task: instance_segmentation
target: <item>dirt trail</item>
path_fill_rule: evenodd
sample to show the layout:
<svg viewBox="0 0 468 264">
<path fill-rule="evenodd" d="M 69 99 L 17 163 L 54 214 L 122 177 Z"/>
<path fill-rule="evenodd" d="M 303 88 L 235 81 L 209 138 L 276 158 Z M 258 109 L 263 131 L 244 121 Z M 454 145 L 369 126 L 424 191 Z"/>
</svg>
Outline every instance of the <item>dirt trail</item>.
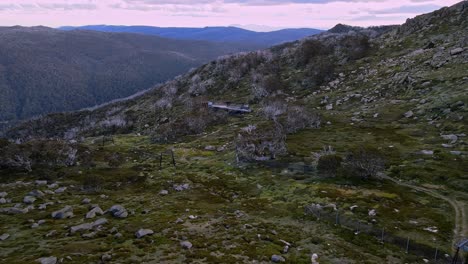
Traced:
<svg viewBox="0 0 468 264">
<path fill-rule="evenodd" d="M 436 191 L 426 188 L 419 186 L 414 185 L 400 181 L 385 175 L 381 178 L 389 180 L 401 186 L 407 187 L 412 189 L 418 191 L 425 193 L 434 197 L 445 201 L 449 203 L 453 208 L 455 212 L 454 231 L 453 242 L 452 246 L 459 242 L 463 238 L 468 237 L 468 220 L 466 210 L 468 205 L 462 201 L 458 201 L 451 197 L 443 195 Z M 468 196 L 468 195 L 464 194 L 464 196 Z"/>
</svg>

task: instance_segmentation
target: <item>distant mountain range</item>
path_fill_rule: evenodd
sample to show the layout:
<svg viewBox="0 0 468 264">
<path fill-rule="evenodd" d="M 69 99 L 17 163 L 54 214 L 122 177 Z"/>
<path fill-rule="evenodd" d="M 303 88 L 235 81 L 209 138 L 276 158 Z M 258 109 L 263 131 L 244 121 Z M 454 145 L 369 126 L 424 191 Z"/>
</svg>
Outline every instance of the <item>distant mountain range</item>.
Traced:
<svg viewBox="0 0 468 264">
<path fill-rule="evenodd" d="M 167 38 L 191 40 L 201 40 L 217 42 L 253 43 L 267 47 L 277 44 L 293 41 L 322 32 L 322 30 L 310 28 L 304 28 L 286 29 L 268 32 L 257 32 L 235 27 L 208 27 L 200 28 L 166 27 L 138 26 L 125 26 L 103 25 L 87 25 L 89 26 L 73 27 L 67 26 L 58 28 L 62 30 L 90 30 L 108 32 L 119 32 L 136 33 L 150 35 L 155 35 Z"/>
<path fill-rule="evenodd" d="M 163 82 L 222 55 L 258 49 L 260 45 L 249 43 L 218 43 L 194 40 L 177 40 L 139 34 L 98 32 L 99 31 L 66 31 L 43 27 L 17 27 L 0 27 L 0 129 L 15 121 L 51 112 L 68 111 L 96 105 L 118 98 L 125 97 Z"/>
</svg>

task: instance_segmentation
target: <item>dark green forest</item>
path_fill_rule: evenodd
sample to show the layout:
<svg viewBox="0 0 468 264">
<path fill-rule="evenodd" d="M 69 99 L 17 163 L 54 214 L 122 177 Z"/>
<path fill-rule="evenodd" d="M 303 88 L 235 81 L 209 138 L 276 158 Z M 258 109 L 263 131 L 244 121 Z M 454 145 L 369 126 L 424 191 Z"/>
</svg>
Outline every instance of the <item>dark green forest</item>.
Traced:
<svg viewBox="0 0 468 264">
<path fill-rule="evenodd" d="M 8 27 L 0 29 L 0 126 L 20 120 L 47 113 L 73 110 L 96 105 L 118 98 L 125 97 L 163 82 L 222 55 L 257 48 L 254 46 L 239 44 L 215 43 L 200 41 L 175 40 L 136 34 L 95 32 L 91 31 L 73 31 L 67 32 L 44 27 Z"/>
</svg>

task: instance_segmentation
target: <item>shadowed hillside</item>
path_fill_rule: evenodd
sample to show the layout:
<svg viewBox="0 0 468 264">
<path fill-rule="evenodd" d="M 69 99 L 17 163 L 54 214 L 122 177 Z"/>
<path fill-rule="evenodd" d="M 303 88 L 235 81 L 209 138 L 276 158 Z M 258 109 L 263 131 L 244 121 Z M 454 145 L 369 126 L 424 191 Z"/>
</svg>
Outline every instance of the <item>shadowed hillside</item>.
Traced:
<svg viewBox="0 0 468 264">
<path fill-rule="evenodd" d="M 255 45 L 227 44 L 212 43 L 200 41 L 172 40 L 155 36 L 121 33 L 107 33 L 92 31 L 64 31 L 42 27 L 25 28 L 21 27 L 0 27 L 0 122 L 4 124 L 9 121 L 13 121 L 51 112 L 74 110 L 103 103 L 113 99 L 127 96 L 172 78 L 221 55 L 257 48 Z"/>
</svg>

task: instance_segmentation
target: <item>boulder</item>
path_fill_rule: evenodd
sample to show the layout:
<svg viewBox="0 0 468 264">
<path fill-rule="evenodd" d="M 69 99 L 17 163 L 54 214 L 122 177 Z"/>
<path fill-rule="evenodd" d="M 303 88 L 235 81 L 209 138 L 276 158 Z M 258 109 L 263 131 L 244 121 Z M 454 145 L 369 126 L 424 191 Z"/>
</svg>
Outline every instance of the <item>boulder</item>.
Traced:
<svg viewBox="0 0 468 264">
<path fill-rule="evenodd" d="M 56 211 L 55 211 L 51 214 L 52 218 L 57 219 L 61 219 L 70 218 L 74 216 L 73 213 L 73 208 L 70 206 L 66 206 L 60 210 Z"/>
<path fill-rule="evenodd" d="M 151 235 L 154 234 L 154 231 L 150 229 L 139 229 L 135 234 L 136 238 L 141 238 L 147 235 Z"/>
<path fill-rule="evenodd" d="M 7 203 L 6 199 L 4 198 L 0 198 L 0 204 L 4 204 Z"/>
<path fill-rule="evenodd" d="M 105 218 L 101 218 L 92 223 L 92 226 L 95 227 L 103 225 L 108 223 L 108 220 Z"/>
<path fill-rule="evenodd" d="M 36 180 L 35 183 L 37 186 L 42 186 L 47 185 L 47 180 Z"/>
<path fill-rule="evenodd" d="M 186 184 L 177 185 L 173 185 L 174 190 L 179 191 L 177 192 L 181 191 L 186 190 L 190 188 L 189 184 L 185 183 Z"/>
<path fill-rule="evenodd" d="M 96 217 L 96 215 L 103 215 L 104 213 L 104 211 L 98 206 L 93 208 L 86 214 L 85 218 L 87 218 L 87 219 Z"/>
<path fill-rule="evenodd" d="M 271 261 L 275 263 L 285 262 L 286 261 L 285 258 L 279 255 L 272 255 L 271 257 Z"/>
<path fill-rule="evenodd" d="M 44 192 L 43 192 L 39 190 L 34 190 L 30 192 L 26 195 L 35 197 L 39 198 L 45 196 Z"/>
<path fill-rule="evenodd" d="M 7 233 L 3 233 L 5 234 L 0 235 L 0 241 L 3 241 L 9 238 L 11 236 Z"/>
<path fill-rule="evenodd" d="M 67 187 L 61 187 L 57 189 L 53 192 L 58 193 L 62 193 L 66 191 Z"/>
<path fill-rule="evenodd" d="M 404 112 L 404 116 L 407 118 L 411 118 L 414 114 L 413 111 L 409 110 L 411 111 L 409 111 L 405 113 Z"/>
<path fill-rule="evenodd" d="M 184 249 L 191 249 L 193 245 L 192 244 L 191 242 L 187 241 L 183 241 L 181 242 L 180 243 L 181 247 Z"/>
<path fill-rule="evenodd" d="M 57 262 L 57 258 L 52 256 L 50 257 L 45 257 L 37 259 L 36 262 L 38 262 L 42 264 L 56 264 Z"/>
<path fill-rule="evenodd" d="M 114 205 L 108 210 L 111 214 L 111 215 L 117 218 L 126 218 L 128 216 L 128 212 L 127 211 L 123 206 L 119 205 Z"/>
<path fill-rule="evenodd" d="M 76 226 L 72 226 L 70 229 L 70 231 L 73 235 L 73 233 L 85 231 L 89 230 L 93 227 L 92 224 L 93 223 L 84 223 Z"/>
<path fill-rule="evenodd" d="M 464 49 L 460 47 L 458 48 L 452 49 L 450 52 L 450 53 L 452 56 L 455 55 L 462 53 L 464 50 Z"/>
<path fill-rule="evenodd" d="M 37 199 L 35 197 L 31 196 L 26 196 L 23 198 L 23 202 L 27 204 L 31 204 L 35 202 L 34 201 Z"/>
</svg>

